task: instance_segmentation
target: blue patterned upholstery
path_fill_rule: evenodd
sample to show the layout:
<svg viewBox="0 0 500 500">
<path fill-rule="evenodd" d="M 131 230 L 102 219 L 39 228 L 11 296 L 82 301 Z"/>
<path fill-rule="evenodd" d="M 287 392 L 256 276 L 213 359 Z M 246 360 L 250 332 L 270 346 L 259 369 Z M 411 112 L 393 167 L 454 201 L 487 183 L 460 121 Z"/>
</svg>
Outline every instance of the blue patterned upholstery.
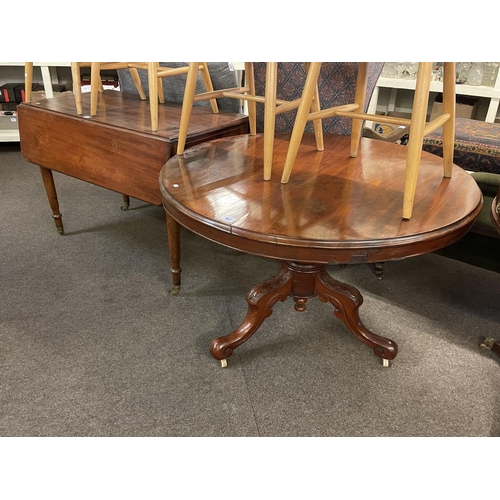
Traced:
<svg viewBox="0 0 500 500">
<path fill-rule="evenodd" d="M 455 135 L 454 163 L 466 170 L 477 172 L 487 172 L 496 174 L 500 174 L 500 124 L 490 123 L 482 121 L 465 118 L 456 118 Z M 441 129 L 437 130 L 423 139 L 423 150 L 424 150 L 442 157 L 442 144 Z"/>
<path fill-rule="evenodd" d="M 354 102 L 358 64 L 354 62 L 323 62 L 318 82 L 318 87 L 321 109 Z M 298 62 L 280 62 L 278 66 L 277 98 L 291 101 L 300 97 L 306 77 L 305 64 Z M 352 119 L 341 117 L 330 117 L 322 120 L 324 133 L 333 133 L 343 135 L 351 135 Z M 368 77 L 365 112 L 368 105 L 375 86 L 383 67 L 383 63 L 368 63 Z M 296 114 L 296 110 L 276 115 L 276 132 L 291 132 Z M 265 95 L 266 62 L 256 62 L 254 66 L 256 91 L 256 95 Z M 264 112 L 263 105 L 257 105 L 257 132 L 263 132 Z M 310 121 L 306 127 L 306 132 L 312 132 L 313 127 Z"/>
</svg>

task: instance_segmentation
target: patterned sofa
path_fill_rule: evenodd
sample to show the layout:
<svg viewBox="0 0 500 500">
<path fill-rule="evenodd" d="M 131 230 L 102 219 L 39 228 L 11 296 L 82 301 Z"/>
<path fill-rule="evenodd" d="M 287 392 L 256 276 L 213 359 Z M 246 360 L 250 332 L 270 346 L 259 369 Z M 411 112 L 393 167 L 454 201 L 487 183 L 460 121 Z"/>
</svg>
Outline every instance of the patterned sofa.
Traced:
<svg viewBox="0 0 500 500">
<path fill-rule="evenodd" d="M 484 172 L 500 174 L 500 124 L 492 123 L 476 120 L 464 118 L 456 118 L 454 163 L 466 170 L 473 172 Z M 424 138 L 423 150 L 424 150 L 442 157 L 442 147 L 441 128 Z"/>
<path fill-rule="evenodd" d="M 490 215 L 491 204 L 500 184 L 500 124 L 486 122 L 463 118 L 456 118 L 454 163 L 464 169 L 470 172 L 483 193 L 484 203 L 483 208 L 471 229 L 471 232 L 495 238 L 500 237 L 491 222 Z M 442 141 L 440 129 L 424 138 L 423 150 L 442 156 Z"/>
</svg>

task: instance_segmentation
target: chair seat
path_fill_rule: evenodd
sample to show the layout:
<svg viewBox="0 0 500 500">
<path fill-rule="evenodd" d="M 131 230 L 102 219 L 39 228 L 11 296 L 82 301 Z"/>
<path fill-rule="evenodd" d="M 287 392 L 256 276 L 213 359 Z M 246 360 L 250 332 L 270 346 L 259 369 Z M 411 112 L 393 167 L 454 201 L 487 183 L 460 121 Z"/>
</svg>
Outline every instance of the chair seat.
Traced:
<svg viewBox="0 0 500 500">
<path fill-rule="evenodd" d="M 486 172 L 500 174 L 500 124 L 492 123 L 465 118 L 457 118 L 455 121 L 455 132 L 454 163 L 464 169 L 475 172 Z M 423 138 L 423 149 L 428 152 L 442 156 L 442 145 L 441 128 Z"/>
</svg>

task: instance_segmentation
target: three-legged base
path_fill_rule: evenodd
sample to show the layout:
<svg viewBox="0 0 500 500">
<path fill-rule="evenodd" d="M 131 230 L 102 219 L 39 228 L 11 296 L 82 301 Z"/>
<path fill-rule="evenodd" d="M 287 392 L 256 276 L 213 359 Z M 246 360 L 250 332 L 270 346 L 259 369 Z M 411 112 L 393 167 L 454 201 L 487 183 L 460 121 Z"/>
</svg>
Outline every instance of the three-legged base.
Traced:
<svg viewBox="0 0 500 500">
<path fill-rule="evenodd" d="M 280 272 L 270 279 L 253 287 L 247 295 L 248 310 L 245 318 L 239 327 L 230 334 L 214 339 L 210 345 L 210 352 L 215 359 L 220 360 L 222 367 L 226 366 L 227 358 L 231 356 L 235 348 L 241 345 L 253 335 L 267 317 L 271 316 L 273 306 L 279 301 L 285 301 L 288 296 L 292 296 L 295 302 L 295 310 L 300 312 L 305 310 L 308 299 L 317 296 L 322 303 L 330 302 L 334 308 L 334 313 L 361 342 L 373 349 L 375 355 L 381 358 L 384 366 L 388 366 L 388 362 L 396 357 L 398 348 L 394 341 L 376 335 L 365 328 L 359 317 L 358 310 L 363 301 L 362 295 L 356 288 L 350 285 L 336 280 L 327 273 L 327 264 L 308 263 L 298 263 L 282 260 Z"/>
</svg>

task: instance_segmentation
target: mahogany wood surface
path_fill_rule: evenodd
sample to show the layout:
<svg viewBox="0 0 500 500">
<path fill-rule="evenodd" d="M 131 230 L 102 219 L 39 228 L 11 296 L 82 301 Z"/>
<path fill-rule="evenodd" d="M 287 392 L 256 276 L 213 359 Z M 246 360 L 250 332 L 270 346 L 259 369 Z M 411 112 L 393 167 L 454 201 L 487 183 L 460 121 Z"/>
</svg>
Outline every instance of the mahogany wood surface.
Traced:
<svg viewBox="0 0 500 500">
<path fill-rule="evenodd" d="M 159 106 L 159 131 L 151 132 L 149 102 L 141 100 L 139 96 L 110 90 L 100 93 L 99 111 L 95 117 L 77 114 L 74 95 L 70 93 L 64 93 L 51 99 L 47 99 L 20 104 L 18 108 L 21 151 L 26 160 L 43 168 L 60 172 L 155 205 L 161 205 L 161 196 L 158 186 L 158 175 L 163 165 L 176 151 L 181 111 L 181 104 L 169 103 Z M 248 132 L 248 116 L 231 113 L 214 114 L 210 108 L 195 106 L 190 123 L 187 144 L 188 148 L 203 141 Z M 90 109 L 89 92 L 82 95 L 84 109 Z"/>
<path fill-rule="evenodd" d="M 402 202 L 405 182 L 406 150 L 404 146 L 362 138 L 358 156 L 350 159 L 350 137 L 326 135 L 324 152 L 317 152 L 314 134 L 305 134 L 295 163 L 293 175 L 287 185 L 280 182 L 289 143 L 289 135 L 277 135 L 274 142 L 273 170 L 271 180 L 263 181 L 263 135 L 232 137 L 204 143 L 168 160 L 160 174 L 160 187 L 168 221 L 174 220 L 194 232 L 213 241 L 244 252 L 281 260 L 281 269 L 276 276 L 253 287 L 247 295 L 248 310 L 243 322 L 231 333 L 214 339 L 210 346 L 211 355 L 225 366 L 234 349 L 249 339 L 271 313 L 275 303 L 293 296 L 296 311 L 305 311 L 307 301 L 314 296 L 333 305 L 335 314 L 356 337 L 387 363 L 395 358 L 398 349 L 395 342 L 370 332 L 360 321 L 358 310 L 363 300 L 360 292 L 352 286 L 335 280 L 327 272 L 328 263 L 378 262 L 398 259 L 430 252 L 455 242 L 468 231 L 482 208 L 483 200 L 481 192 L 472 176 L 454 165 L 451 178 L 443 178 L 442 158 L 422 152 L 413 216 L 410 220 L 402 220 Z M 174 285 L 180 285 L 179 248 L 171 260 Z M 171 231 L 178 226 L 168 224 L 169 241 L 175 241 Z"/>
<path fill-rule="evenodd" d="M 482 207 L 482 194 L 473 178 L 455 165 L 450 179 L 443 177 L 442 158 L 423 152 L 413 213 L 411 220 L 402 220 L 402 199 L 404 190 L 406 151 L 404 146 L 363 138 L 357 158 L 349 158 L 349 137 L 326 135 L 324 152 L 317 152 L 313 135 L 306 133 L 294 167 L 294 175 L 285 186 L 280 181 L 288 144 L 288 135 L 277 135 L 275 142 L 272 180 L 262 181 L 263 155 L 263 135 L 235 137 L 203 144 L 170 159 L 161 171 L 160 186 L 166 211 L 176 220 L 198 234 L 241 251 L 278 259 L 289 259 L 294 261 L 336 263 L 383 262 L 430 252 L 455 242 L 467 232 Z"/>
</svg>

